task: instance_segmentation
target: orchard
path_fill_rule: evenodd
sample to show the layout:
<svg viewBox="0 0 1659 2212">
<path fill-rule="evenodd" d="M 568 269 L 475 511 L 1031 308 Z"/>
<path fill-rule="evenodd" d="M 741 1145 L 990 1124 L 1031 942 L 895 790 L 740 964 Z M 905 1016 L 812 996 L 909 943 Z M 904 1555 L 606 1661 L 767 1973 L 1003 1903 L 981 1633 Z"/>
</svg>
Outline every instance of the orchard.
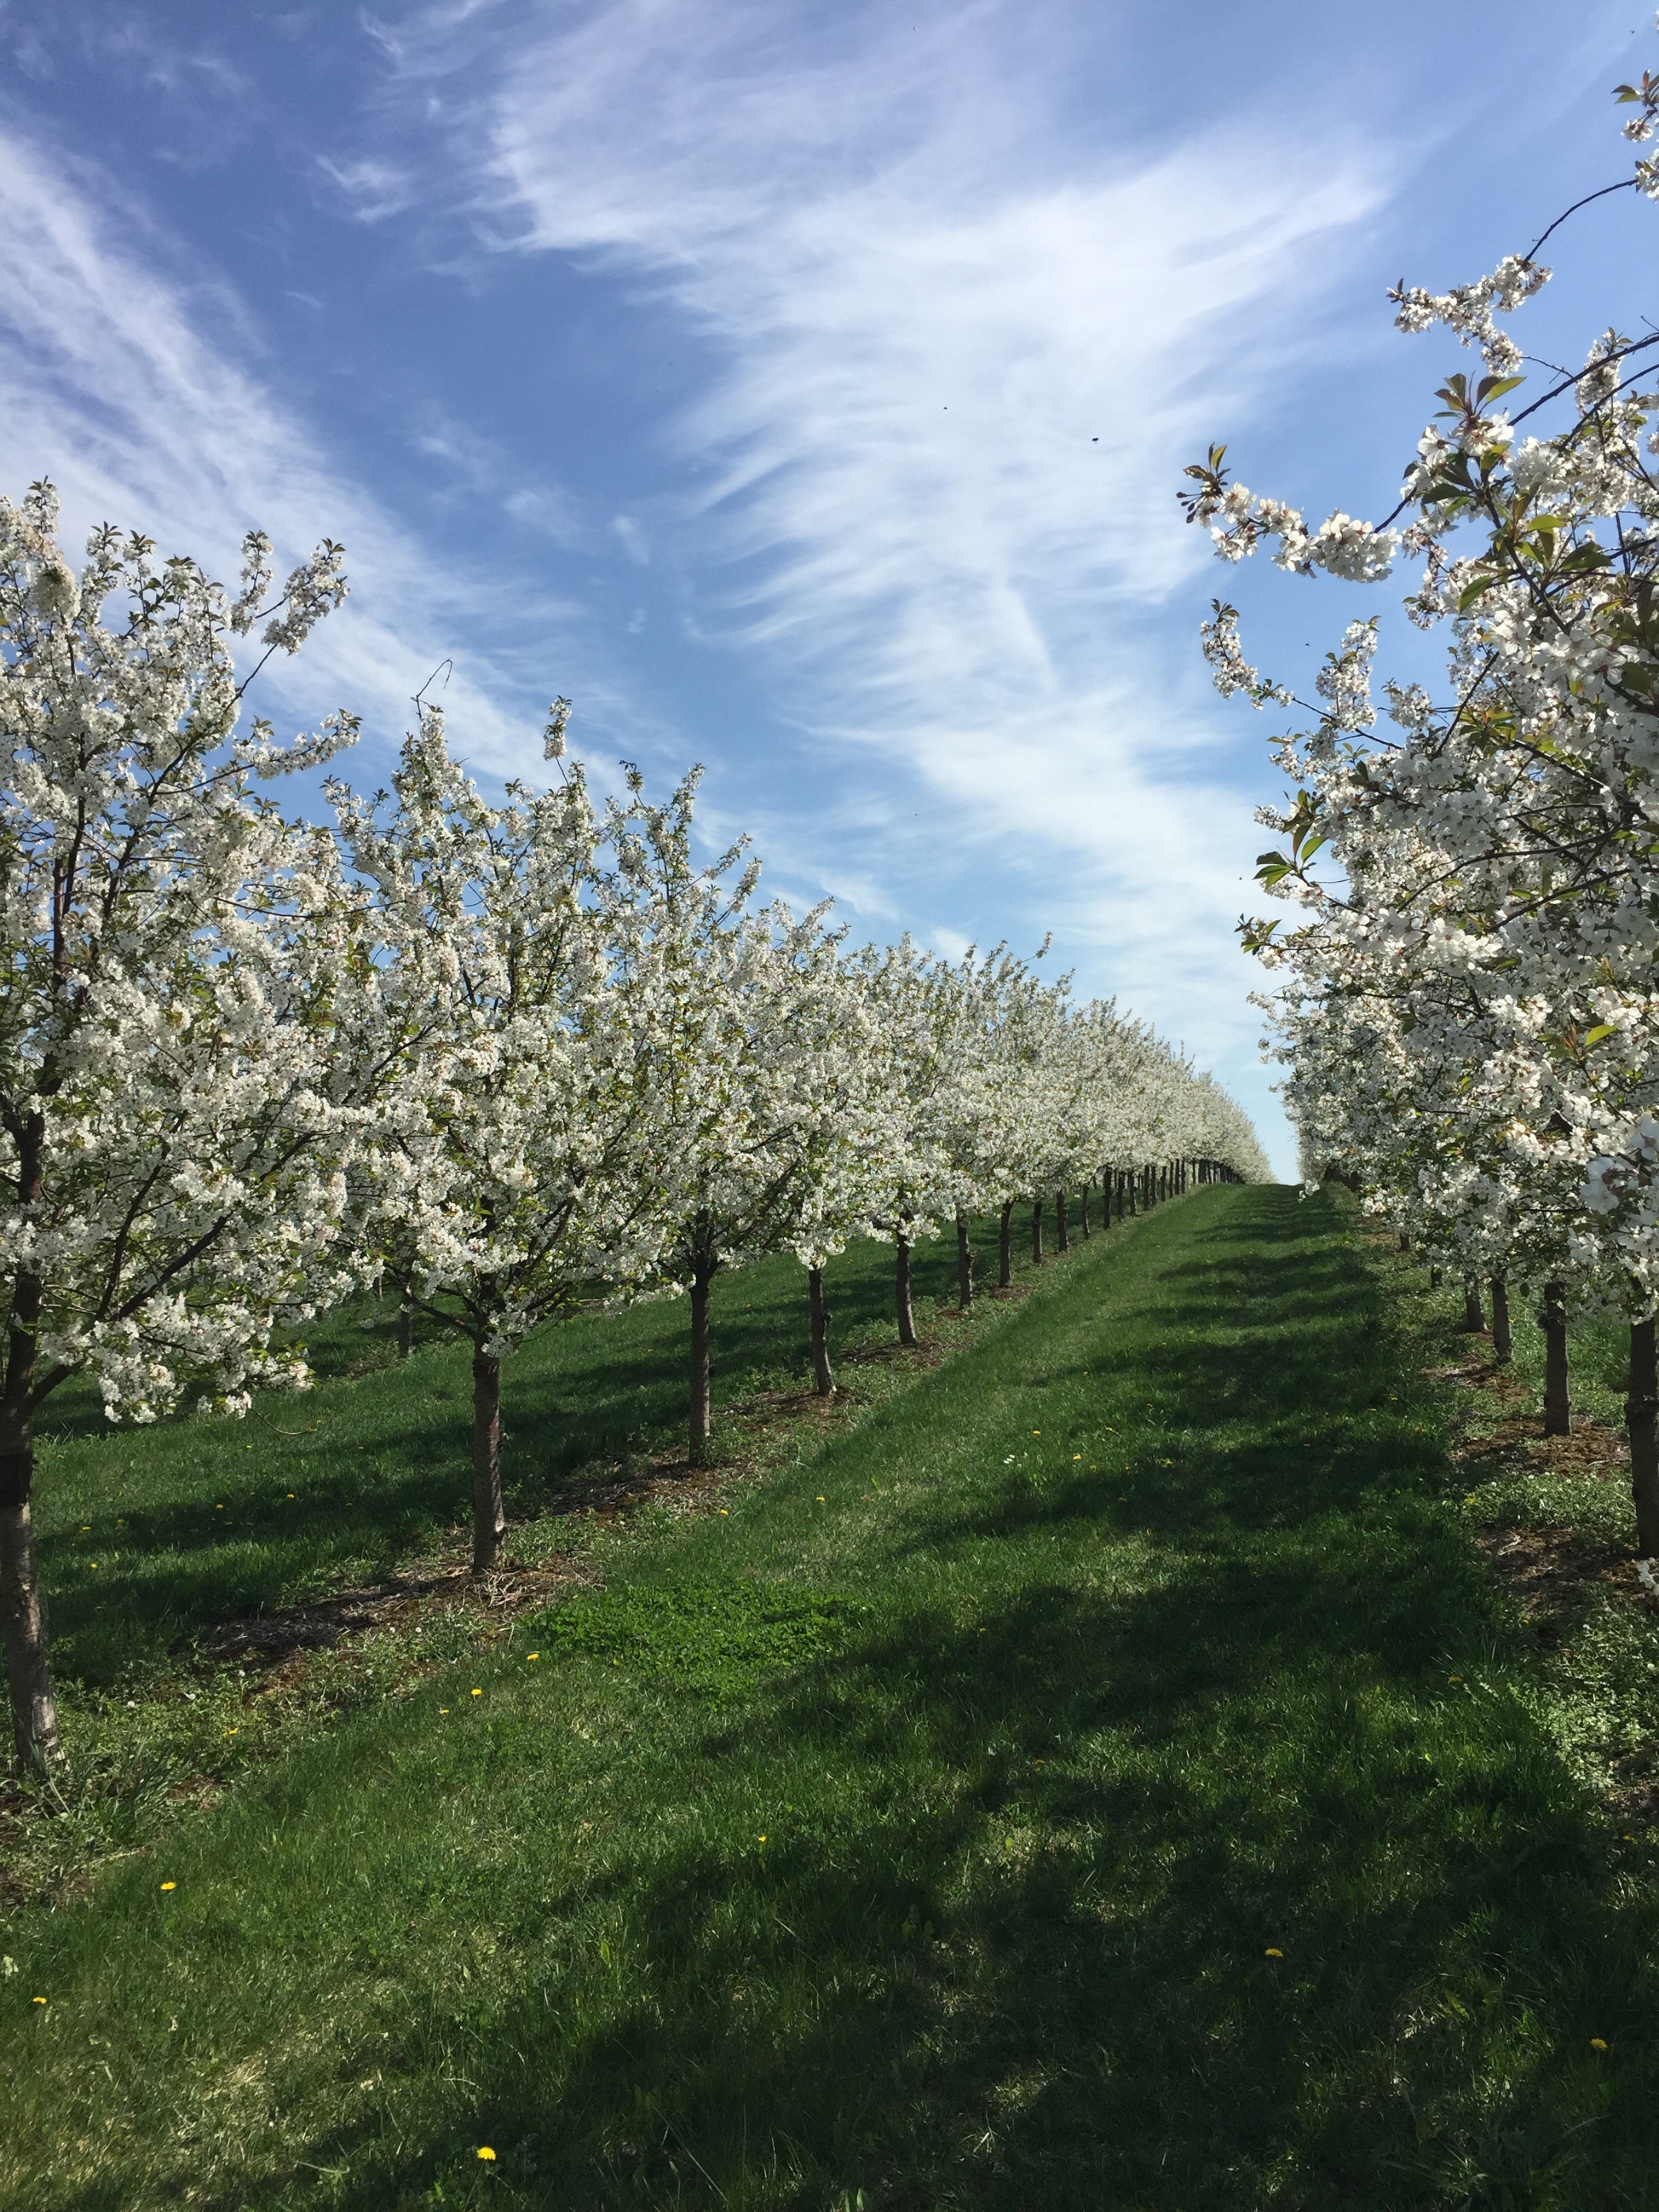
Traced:
<svg viewBox="0 0 1659 2212">
<path fill-rule="evenodd" d="M 1280 717 L 1257 882 L 1279 912 L 1239 921 L 1301 1170 L 1278 1185 L 1247 1114 L 1158 1024 L 1009 949 L 859 942 L 834 908 L 772 898 L 748 838 L 708 840 L 696 768 L 667 787 L 572 752 L 572 704 L 555 699 L 533 781 L 488 782 L 422 694 L 384 791 L 350 780 L 351 710 L 284 743 L 257 709 L 260 672 L 342 605 L 346 556 L 330 539 L 279 583 L 254 532 L 235 588 L 110 525 L 71 558 L 51 483 L 0 505 L 0 914 L 3 917 L 0 1573 L 14 1770 L 0 1794 L 0 2201 L 46 2212 L 185 2203 L 269 2212 L 636 2206 L 653 2211 L 1638 2212 L 1659 2169 L 1659 337 L 1623 299 L 1571 371 L 1534 362 L 1515 334 L 1565 245 L 1617 193 L 1659 201 L 1659 160 L 1642 154 L 1471 283 L 1389 293 L 1401 335 L 1456 349 L 1389 514 L 1322 521 L 1237 482 L 1220 442 L 1187 470 L 1182 504 L 1220 556 L 1377 593 L 1408 566 L 1405 671 L 1375 685 L 1391 608 L 1346 623 L 1303 694 L 1251 662 L 1238 611 L 1213 599 L 1201 649 L 1219 693 Z M 1659 76 L 1615 91 L 1637 149 L 1659 133 Z"/>
</svg>

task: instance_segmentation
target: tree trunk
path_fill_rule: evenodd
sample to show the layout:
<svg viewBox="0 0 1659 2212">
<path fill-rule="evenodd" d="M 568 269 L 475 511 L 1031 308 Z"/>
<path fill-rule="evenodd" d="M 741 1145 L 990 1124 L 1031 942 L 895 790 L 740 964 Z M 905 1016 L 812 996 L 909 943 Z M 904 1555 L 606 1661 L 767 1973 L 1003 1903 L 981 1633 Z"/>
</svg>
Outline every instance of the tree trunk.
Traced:
<svg viewBox="0 0 1659 2212">
<path fill-rule="evenodd" d="M 911 1246 L 908 1240 L 899 1237 L 896 1246 L 896 1295 L 899 1340 L 902 1346 L 914 1346 L 917 1341 L 913 1312 L 911 1273 Z"/>
<path fill-rule="evenodd" d="M 1430 1287 L 1431 1291 L 1439 1289 L 1441 1279 L 1441 1269 L 1437 1266 L 1431 1266 L 1430 1271 Z"/>
<path fill-rule="evenodd" d="M 1485 1333 L 1486 1321 L 1482 1308 L 1480 1285 L 1478 1278 L 1467 1278 L 1464 1282 L 1465 1297 L 1464 1314 L 1462 1328 L 1468 1334 Z"/>
<path fill-rule="evenodd" d="M 1398 1241 L 1398 1249 L 1402 1252 L 1409 1251 L 1411 1239 L 1408 1234 L 1403 1231 L 1399 1233 Z"/>
<path fill-rule="evenodd" d="M 970 1310 L 974 1302 L 974 1257 L 967 1218 L 964 1212 L 957 1211 L 957 1222 L 959 1309 L 964 1314 Z"/>
<path fill-rule="evenodd" d="M 399 1359 L 404 1360 L 411 1357 L 414 1314 L 410 1286 L 406 1284 L 401 1287 L 398 1321 L 398 1348 Z"/>
<path fill-rule="evenodd" d="M 1031 1255 L 1034 1265 L 1042 1265 L 1044 1261 L 1042 1227 L 1042 1200 L 1038 1199 L 1033 1203 Z"/>
<path fill-rule="evenodd" d="M 1571 1428 L 1568 1347 L 1565 1284 L 1558 1280 L 1546 1283 L 1543 1289 L 1543 1310 L 1539 1322 L 1546 1337 L 1546 1368 L 1543 1432 L 1547 1435 L 1567 1435 Z"/>
<path fill-rule="evenodd" d="M 1056 1193 L 1054 1205 L 1057 1250 L 1063 1255 L 1069 1251 L 1068 1214 L 1066 1194 L 1063 1190 Z"/>
<path fill-rule="evenodd" d="M 1490 1286 L 1492 1340 L 1494 1358 L 1498 1364 L 1507 1363 L 1511 1356 L 1512 1341 L 1506 1279 L 1498 1275 L 1491 1279 Z"/>
<path fill-rule="evenodd" d="M 1012 1218 L 1013 1202 L 1010 1200 L 1003 1205 L 1000 1214 L 999 1240 L 999 1286 L 1005 1289 L 1010 1287 L 1012 1283 Z"/>
<path fill-rule="evenodd" d="M 808 1271 L 811 1351 L 815 1393 L 823 1398 L 834 1395 L 836 1388 L 828 1351 L 829 1316 L 824 1301 L 823 1271 L 815 1267 Z"/>
<path fill-rule="evenodd" d="M 32 1519 L 33 1438 L 27 1414 L 21 1424 L 6 1423 L 9 1432 L 0 1448 L 0 1618 L 3 1622 L 8 1681 L 16 1767 L 21 1774 L 40 1776 L 47 1772 L 58 1751 L 58 1730 L 48 1669 L 46 1612 L 39 1582 Z"/>
<path fill-rule="evenodd" d="M 475 1347 L 473 1361 L 473 1526 L 472 1573 L 480 1577 L 495 1566 L 505 1528 L 501 1478 L 500 1360 Z"/>
<path fill-rule="evenodd" d="M 712 1423 L 711 1372 L 709 1325 L 710 1286 L 718 1263 L 708 1259 L 694 1259 L 690 1294 L 691 1322 L 690 1337 L 689 1456 L 691 1465 L 701 1466 L 707 1459 Z"/>
<path fill-rule="evenodd" d="M 32 1515 L 34 1454 L 33 1428 L 37 1334 L 42 1297 L 40 1278 L 20 1269 L 14 1285 L 3 1397 L 0 1399 L 0 1626 L 3 1633 L 16 1768 L 23 1775 L 45 1775 L 58 1755 L 60 1737 L 49 1675 L 46 1610 L 39 1580 Z M 17 1187 L 26 1200 L 40 1197 L 44 1124 L 37 1115 L 27 1123 Z"/>
<path fill-rule="evenodd" d="M 1630 1373 L 1626 1418 L 1630 1448 L 1632 1496 L 1636 1512 L 1638 1554 L 1647 1559 L 1659 1555 L 1659 1365 L 1653 1317 L 1630 1327 Z"/>
<path fill-rule="evenodd" d="M 1091 1234 L 1090 1218 L 1090 1182 L 1086 1180 L 1080 1188 L 1080 1224 L 1083 1238 L 1087 1241 Z"/>
</svg>

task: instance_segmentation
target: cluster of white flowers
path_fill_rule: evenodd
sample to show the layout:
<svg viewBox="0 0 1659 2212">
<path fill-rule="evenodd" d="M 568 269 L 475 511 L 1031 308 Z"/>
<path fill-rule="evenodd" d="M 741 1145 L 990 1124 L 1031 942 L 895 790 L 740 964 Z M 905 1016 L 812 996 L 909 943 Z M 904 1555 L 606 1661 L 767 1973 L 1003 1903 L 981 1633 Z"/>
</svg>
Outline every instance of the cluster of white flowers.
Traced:
<svg viewBox="0 0 1659 2212">
<path fill-rule="evenodd" d="M 1567 1304 L 1624 1310 L 1633 1323 L 1632 1433 L 1643 1548 L 1659 1548 L 1659 1485 L 1648 1372 L 1659 1273 L 1659 489 L 1652 470 L 1659 393 L 1638 390 L 1639 345 L 1607 331 L 1591 345 L 1584 369 L 1543 395 L 1577 410 L 1554 435 L 1522 438 L 1496 404 L 1515 388 L 1518 354 L 1490 319 L 1531 296 L 1547 274 L 1528 258 L 1510 257 L 1492 276 L 1441 297 L 1397 287 L 1402 329 L 1443 323 L 1483 348 L 1492 373 L 1474 386 L 1454 375 L 1406 481 L 1407 551 L 1428 554 L 1428 574 L 1407 610 L 1449 631 L 1447 696 L 1437 707 L 1419 685 L 1387 687 L 1396 740 L 1376 738 L 1367 678 L 1376 631 L 1356 623 L 1327 665 L 1310 724 L 1276 742 L 1276 759 L 1298 787 L 1292 805 L 1264 816 L 1286 842 L 1260 859 L 1259 881 L 1299 910 L 1293 923 L 1247 922 L 1243 931 L 1282 985 L 1269 1006 L 1310 1180 L 1334 1172 L 1362 1189 L 1367 1206 L 1470 1281 L 1540 1285 L 1553 1358 L 1564 1363 Z M 1217 447 L 1183 499 L 1233 557 L 1290 526 L 1228 483 Z M 1216 671 L 1222 690 L 1267 691 L 1258 677 L 1241 684 L 1235 623 Z M 1567 1420 L 1564 1364 L 1546 1419 Z M 1653 112 L 1659 82 L 1620 91 Z M 1216 625 L 1209 624 L 1204 650 L 1217 663 Z"/>
<path fill-rule="evenodd" d="M 255 1385 L 307 1380 L 295 1330 L 352 1288 L 382 1282 L 471 1343 L 474 1361 L 474 1563 L 487 1569 L 501 1537 L 499 1368 L 530 1329 L 580 1300 L 689 1289 L 694 1310 L 693 1452 L 708 1436 L 708 1286 L 716 1269 L 783 1249 L 811 1270 L 820 1319 L 823 1265 L 858 1233 L 887 1235 L 901 1252 L 941 1224 L 1107 1172 L 1194 1159 L 1233 1176 L 1266 1174 L 1247 1121 L 1214 1086 L 1109 1006 L 1079 1009 L 1006 953 L 945 964 L 910 946 L 851 954 L 826 914 L 756 904 L 757 866 L 737 848 L 708 867 L 692 858 L 694 777 L 653 805 L 636 775 L 603 807 L 565 753 L 568 702 L 555 702 L 544 737 L 557 784 L 489 802 L 451 759 L 441 713 L 421 709 L 388 794 L 366 799 L 331 779 L 331 825 L 284 819 L 257 781 L 329 763 L 357 733 L 347 714 L 285 744 L 259 720 L 242 729 L 233 640 L 291 652 L 346 592 L 340 548 L 326 542 L 273 599 L 269 541 L 251 534 L 234 600 L 184 559 L 159 563 L 148 540 L 100 529 L 78 573 L 59 551 L 52 489 L 38 484 L 20 507 L 0 499 L 0 904 L 7 962 L 0 1030 L 0 1120 L 9 1188 L 0 1236 L 9 1310 L 0 1415 L 0 1595 L 19 1759 L 44 1765 L 56 1743 L 31 1522 L 34 1423 L 52 1391 L 75 1373 L 94 1379 L 111 1419 L 152 1421 L 185 1402 L 240 1415 Z"/>
</svg>

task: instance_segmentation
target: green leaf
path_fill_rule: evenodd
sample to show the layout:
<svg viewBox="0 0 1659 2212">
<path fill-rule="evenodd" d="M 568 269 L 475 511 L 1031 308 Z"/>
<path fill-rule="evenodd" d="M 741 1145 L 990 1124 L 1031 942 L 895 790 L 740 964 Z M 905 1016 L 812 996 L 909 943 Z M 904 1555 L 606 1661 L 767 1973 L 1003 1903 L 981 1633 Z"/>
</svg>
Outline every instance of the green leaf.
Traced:
<svg viewBox="0 0 1659 2212">
<path fill-rule="evenodd" d="M 1595 1045 L 1604 1038 L 1615 1033 L 1618 1024 L 1605 1023 L 1591 1028 L 1585 1035 L 1583 1042 L 1586 1048 Z"/>
<path fill-rule="evenodd" d="M 1495 574 L 1490 573 L 1478 577 L 1463 589 L 1459 597 L 1458 610 L 1460 613 L 1468 610 L 1486 592 L 1495 586 L 1501 579 Z"/>
</svg>

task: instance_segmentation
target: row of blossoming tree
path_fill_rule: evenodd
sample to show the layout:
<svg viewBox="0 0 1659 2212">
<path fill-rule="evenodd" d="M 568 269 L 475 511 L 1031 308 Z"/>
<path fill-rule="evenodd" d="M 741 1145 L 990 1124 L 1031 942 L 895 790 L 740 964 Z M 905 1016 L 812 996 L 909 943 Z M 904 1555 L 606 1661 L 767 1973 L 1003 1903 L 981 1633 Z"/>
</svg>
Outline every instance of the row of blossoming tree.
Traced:
<svg viewBox="0 0 1659 2212">
<path fill-rule="evenodd" d="M 1535 295 L 1551 273 L 1537 258 L 1553 222 L 1528 252 L 1444 295 L 1396 286 L 1397 327 L 1412 333 L 1443 326 L 1483 356 L 1485 376 L 1451 375 L 1407 471 L 1399 507 L 1378 526 L 1337 512 L 1315 531 L 1294 508 L 1230 481 L 1220 447 L 1186 473 L 1197 485 L 1182 500 L 1230 561 L 1270 544 L 1282 568 L 1373 584 L 1405 556 L 1425 562 L 1405 611 L 1417 626 L 1449 633 L 1445 687 L 1438 700 L 1417 682 L 1383 686 L 1392 735 L 1380 731 L 1370 690 L 1376 619 L 1350 624 L 1305 703 L 1247 661 L 1234 609 L 1218 602 L 1203 641 L 1219 690 L 1305 714 L 1273 753 L 1296 788 L 1288 805 L 1258 817 L 1286 842 L 1261 858 L 1257 880 L 1301 910 L 1293 921 L 1244 921 L 1243 939 L 1279 979 L 1270 1005 L 1309 1181 L 1334 1173 L 1362 1190 L 1367 1205 L 1465 1281 L 1468 1326 L 1484 1328 L 1488 1286 L 1496 1352 L 1508 1357 L 1510 1283 L 1532 1285 L 1547 1342 L 1545 1429 L 1567 1431 L 1569 1310 L 1621 1311 L 1630 1324 L 1629 1429 L 1639 1552 L 1659 1553 L 1659 1395 L 1654 1318 L 1659 1278 L 1659 496 L 1652 335 L 1598 334 L 1582 371 L 1547 371 L 1546 389 L 1510 414 L 1528 360 L 1497 319 Z M 1634 142 L 1651 137 L 1659 115 L 1659 76 L 1616 88 Z M 1631 190 L 1659 198 L 1659 163 L 1639 159 L 1633 173 L 1575 204 Z"/>
<path fill-rule="evenodd" d="M 49 1764 L 58 1742 L 32 1530 L 35 1425 L 44 1403 L 72 1376 L 94 1379 L 110 1419 L 150 1422 L 180 1407 L 244 1413 L 255 1387 L 306 1380 L 294 1330 L 353 1291 L 383 1284 L 471 1347 L 474 1568 L 489 1569 L 504 1534 L 499 1409 L 501 1361 L 536 1327 L 595 1297 L 690 1292 L 692 1458 L 709 1439 L 709 1287 L 718 1269 L 783 1250 L 804 1264 L 817 1387 L 831 1390 L 823 1269 L 861 1233 L 895 1244 L 900 1334 L 914 1341 L 908 1255 L 916 1238 L 956 1225 L 963 1304 L 974 1296 L 970 1221 L 1000 1209 L 1005 1281 L 1014 1201 L 1052 1202 L 1065 1240 L 1067 1196 L 1102 1181 L 1118 1212 L 1198 1175 L 1252 1177 L 1266 1172 L 1246 1118 L 1213 1084 L 1110 1005 L 1078 1006 L 1005 951 L 946 963 L 911 945 L 851 952 L 825 913 L 757 904 L 757 868 L 738 848 L 702 867 L 692 857 L 694 778 L 654 805 L 636 775 L 601 805 L 566 751 L 563 702 L 547 726 L 552 787 L 488 800 L 451 759 L 440 714 L 422 709 L 387 793 L 358 797 L 327 766 L 356 733 L 345 714 L 285 746 L 243 714 L 234 657 L 293 651 L 345 592 L 339 548 L 326 544 L 274 592 L 266 540 L 252 536 L 235 598 L 137 538 L 100 528 L 78 574 L 58 550 L 53 494 L 38 484 L 20 508 L 0 501 L 0 883 L 7 960 L 0 1052 L 8 1338 L 0 1402 L 0 1594 L 16 1755 L 27 1768 Z M 259 783 L 321 767 L 332 820 L 287 818 Z"/>
</svg>

